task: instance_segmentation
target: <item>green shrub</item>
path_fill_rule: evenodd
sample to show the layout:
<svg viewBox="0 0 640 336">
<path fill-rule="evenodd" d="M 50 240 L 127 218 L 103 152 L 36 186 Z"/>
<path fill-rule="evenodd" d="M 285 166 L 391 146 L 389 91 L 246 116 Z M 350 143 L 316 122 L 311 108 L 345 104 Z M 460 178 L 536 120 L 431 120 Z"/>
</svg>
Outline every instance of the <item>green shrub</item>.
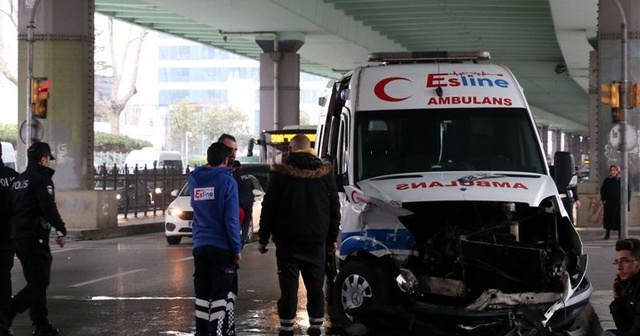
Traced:
<svg viewBox="0 0 640 336">
<path fill-rule="evenodd" d="M 140 149 L 144 147 L 152 147 L 152 143 L 145 140 L 135 139 L 127 136 L 121 135 L 98 132 L 96 131 L 94 141 L 94 152 L 112 152 L 127 153 L 133 150 Z"/>
<path fill-rule="evenodd" d="M 18 136 L 18 129 L 16 124 L 0 124 L 0 141 L 5 142 L 9 142 L 13 144 L 14 148 L 17 148 Z"/>
</svg>

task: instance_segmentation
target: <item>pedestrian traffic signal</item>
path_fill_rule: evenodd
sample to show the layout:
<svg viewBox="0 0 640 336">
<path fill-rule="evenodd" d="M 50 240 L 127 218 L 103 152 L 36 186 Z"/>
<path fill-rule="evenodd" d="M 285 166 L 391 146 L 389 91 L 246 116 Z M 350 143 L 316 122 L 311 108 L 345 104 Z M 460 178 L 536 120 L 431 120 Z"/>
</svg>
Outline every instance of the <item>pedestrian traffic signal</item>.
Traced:
<svg viewBox="0 0 640 336">
<path fill-rule="evenodd" d="M 636 107 L 640 105 L 640 85 L 636 83 L 632 83 L 630 84 L 629 97 L 629 107 L 632 108 Z"/>
<path fill-rule="evenodd" d="M 50 81 L 45 77 L 37 77 L 31 79 L 31 96 L 32 110 L 33 116 L 37 118 L 44 119 L 47 117 L 47 102 L 49 98 L 49 94 L 48 90 L 50 86 Z"/>
<path fill-rule="evenodd" d="M 619 108 L 613 108 L 611 109 L 612 115 L 612 122 L 614 123 L 618 123 L 622 121 L 623 119 L 623 114 L 621 109 Z"/>
<path fill-rule="evenodd" d="M 603 104 L 610 105 L 612 109 L 620 107 L 620 83 L 611 83 L 607 84 L 601 84 L 601 92 L 605 94 L 605 96 L 601 97 L 601 101 Z"/>
</svg>

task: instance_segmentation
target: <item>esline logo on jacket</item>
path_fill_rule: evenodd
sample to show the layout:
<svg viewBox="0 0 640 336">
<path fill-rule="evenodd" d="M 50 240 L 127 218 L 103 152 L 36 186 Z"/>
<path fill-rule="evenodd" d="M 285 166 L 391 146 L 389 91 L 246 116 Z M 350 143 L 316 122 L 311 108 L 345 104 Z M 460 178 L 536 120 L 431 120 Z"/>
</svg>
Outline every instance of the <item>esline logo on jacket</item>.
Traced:
<svg viewBox="0 0 640 336">
<path fill-rule="evenodd" d="M 198 201 L 211 200 L 215 199 L 215 197 L 214 193 L 215 187 L 209 187 L 205 188 L 195 188 L 194 191 L 194 201 Z"/>
</svg>

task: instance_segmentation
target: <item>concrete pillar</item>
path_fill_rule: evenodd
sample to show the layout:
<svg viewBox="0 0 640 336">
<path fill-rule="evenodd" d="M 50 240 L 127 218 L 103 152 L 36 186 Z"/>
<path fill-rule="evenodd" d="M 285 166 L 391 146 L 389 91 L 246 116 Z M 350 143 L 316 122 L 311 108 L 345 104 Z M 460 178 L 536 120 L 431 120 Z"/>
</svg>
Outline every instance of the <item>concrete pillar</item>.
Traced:
<svg viewBox="0 0 640 336">
<path fill-rule="evenodd" d="M 548 162 L 549 164 L 550 158 L 548 147 L 548 141 L 549 143 L 548 134 L 548 125 L 543 125 L 542 124 L 540 133 L 541 135 L 541 140 L 545 155 Z"/>
<path fill-rule="evenodd" d="M 554 138 L 554 144 L 555 144 L 553 153 L 558 152 L 556 151 L 561 151 L 563 150 L 562 145 L 562 136 L 563 138 L 562 131 L 558 129 L 553 132 Z"/>
<path fill-rule="evenodd" d="M 27 28 L 31 19 L 34 4 L 39 3 L 34 20 L 33 65 L 33 77 L 47 77 L 51 83 L 49 90 L 48 114 L 46 119 L 40 119 L 42 134 L 41 140 L 49 143 L 56 158 L 52 167 L 57 171 L 53 177 L 56 188 L 56 203 L 67 228 L 92 228 L 116 226 L 117 210 L 116 192 L 110 191 L 93 191 L 94 102 L 94 0 L 65 0 L 63 1 L 19 1 L 18 39 L 19 111 L 19 124 L 24 123 L 27 117 L 29 103 L 27 99 L 29 45 Z M 26 144 L 18 142 L 18 169 L 22 170 L 26 165 Z"/>
<path fill-rule="evenodd" d="M 600 0 L 598 10 L 598 84 L 608 83 L 622 80 L 621 65 L 621 14 L 614 0 Z M 640 55 L 637 51 L 640 47 L 640 2 L 632 0 L 619 0 L 626 17 L 628 33 L 627 39 L 628 47 L 628 83 L 640 83 Z M 599 116 L 597 125 L 598 147 L 591 150 L 597 152 L 600 159 L 598 163 L 599 170 L 604 173 L 598 175 L 599 186 L 607 175 L 609 165 L 613 163 L 620 163 L 622 157 L 620 152 L 612 147 L 609 140 L 609 136 L 614 125 L 611 119 L 611 110 L 609 106 L 599 103 L 598 110 Z M 629 187 L 632 192 L 639 190 L 638 176 L 640 172 L 640 164 L 639 157 L 630 152 L 628 156 L 628 165 Z M 637 130 L 640 119 L 637 109 L 630 109 L 627 118 L 628 124 Z"/>
<path fill-rule="evenodd" d="M 93 180 L 93 143 L 94 139 L 93 122 L 93 77 L 94 28 L 93 24 L 94 4 L 92 0 L 67 0 L 63 1 L 19 1 L 18 39 L 19 109 L 19 125 L 26 121 L 28 110 L 28 100 L 26 96 L 28 85 L 28 54 L 30 42 L 28 40 L 28 25 L 31 20 L 34 4 L 39 3 L 34 20 L 33 65 L 33 77 L 48 77 L 51 83 L 49 90 L 48 115 L 46 119 L 39 119 L 43 131 L 41 140 L 49 143 L 57 159 L 54 164 L 57 173 L 53 177 L 57 190 L 87 190 Z M 18 166 L 20 170 L 26 167 L 26 144 L 18 142 Z"/>
<path fill-rule="evenodd" d="M 260 130 L 281 129 L 285 126 L 299 124 L 300 68 L 300 59 L 297 52 L 304 42 L 303 34 L 289 32 L 281 33 L 265 34 L 256 37 L 256 42 L 264 52 L 260 57 Z"/>
</svg>

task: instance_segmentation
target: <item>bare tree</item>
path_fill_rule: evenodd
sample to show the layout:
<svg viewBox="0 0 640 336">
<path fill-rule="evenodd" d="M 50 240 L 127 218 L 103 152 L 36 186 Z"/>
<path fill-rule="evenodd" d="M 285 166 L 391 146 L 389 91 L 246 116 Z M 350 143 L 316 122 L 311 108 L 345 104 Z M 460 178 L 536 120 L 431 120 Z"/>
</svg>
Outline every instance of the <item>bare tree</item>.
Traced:
<svg viewBox="0 0 640 336">
<path fill-rule="evenodd" d="M 116 42 L 114 34 L 113 19 L 109 18 L 108 23 L 110 49 L 112 61 L 111 67 L 112 71 L 113 84 L 111 93 L 109 117 L 112 133 L 119 134 L 119 119 L 121 114 L 129 100 L 137 93 L 136 84 L 141 50 L 144 39 L 148 32 L 144 28 L 138 32 L 137 37 L 131 38 L 134 33 L 134 26 L 130 26 L 127 36 L 129 40 L 125 46 L 122 57 L 118 57 Z M 131 67 L 131 78 L 127 86 L 123 80 L 123 70 L 126 65 Z M 128 57 L 131 50 L 131 58 Z"/>
<path fill-rule="evenodd" d="M 18 84 L 17 74 L 16 73 L 17 69 L 10 66 L 6 58 L 2 56 L 6 54 L 6 46 L 3 35 L 0 33 L 0 73 L 8 80 L 13 83 L 17 86 Z M 5 16 L 9 19 L 13 26 L 15 33 L 17 39 L 17 11 L 18 9 L 16 0 L 6 0 L 7 6 L 0 6 L 0 15 Z"/>
</svg>

